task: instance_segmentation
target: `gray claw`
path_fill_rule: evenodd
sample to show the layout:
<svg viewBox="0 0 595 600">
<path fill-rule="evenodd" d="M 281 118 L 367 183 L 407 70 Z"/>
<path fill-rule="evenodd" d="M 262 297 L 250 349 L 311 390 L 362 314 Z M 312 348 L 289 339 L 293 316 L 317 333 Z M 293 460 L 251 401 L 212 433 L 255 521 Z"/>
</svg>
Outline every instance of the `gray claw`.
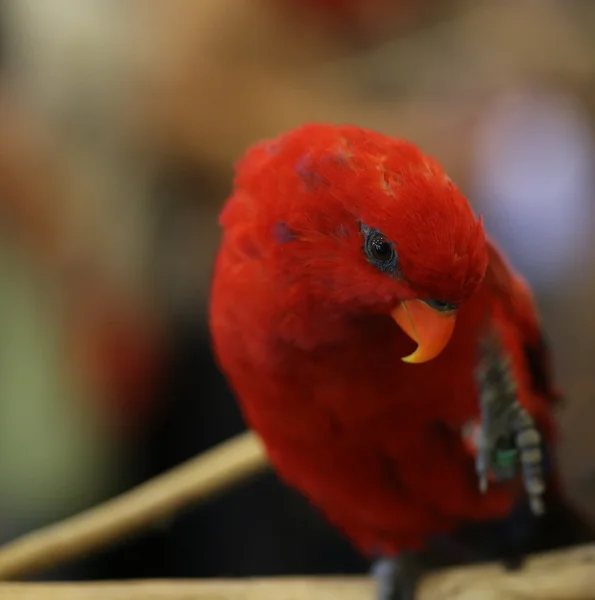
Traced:
<svg viewBox="0 0 595 600">
<path fill-rule="evenodd" d="M 415 554 L 404 552 L 395 557 L 383 558 L 376 561 L 373 566 L 372 570 L 376 583 L 376 600 L 415 600 L 417 586 L 421 575 L 423 571 L 420 562 Z"/>
<path fill-rule="evenodd" d="M 488 477 L 491 472 L 498 481 L 511 480 L 522 469 L 524 483 L 532 511 L 536 514 L 543 514 L 545 509 L 542 497 L 545 490 L 545 483 L 542 462 L 541 436 L 531 416 L 518 401 L 516 390 L 516 383 L 512 375 L 510 365 L 494 332 L 484 338 L 480 346 L 480 359 L 476 377 L 480 400 L 481 424 L 476 461 L 476 468 L 481 492 L 486 493 L 488 485 Z"/>
</svg>

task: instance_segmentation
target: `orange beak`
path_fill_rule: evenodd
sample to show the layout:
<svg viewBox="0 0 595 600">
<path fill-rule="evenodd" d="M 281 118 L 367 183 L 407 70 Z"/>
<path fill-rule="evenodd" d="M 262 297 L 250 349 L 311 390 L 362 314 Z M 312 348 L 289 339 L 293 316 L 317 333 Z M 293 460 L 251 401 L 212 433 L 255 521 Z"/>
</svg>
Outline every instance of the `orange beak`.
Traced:
<svg viewBox="0 0 595 600">
<path fill-rule="evenodd" d="M 402 358 L 405 363 L 421 363 L 429 361 L 439 355 L 449 342 L 454 329 L 456 318 L 456 311 L 441 312 L 434 309 L 421 300 L 410 300 L 401 302 L 392 312 L 391 316 L 405 333 L 418 344 L 418 348 L 410 355 Z"/>
</svg>

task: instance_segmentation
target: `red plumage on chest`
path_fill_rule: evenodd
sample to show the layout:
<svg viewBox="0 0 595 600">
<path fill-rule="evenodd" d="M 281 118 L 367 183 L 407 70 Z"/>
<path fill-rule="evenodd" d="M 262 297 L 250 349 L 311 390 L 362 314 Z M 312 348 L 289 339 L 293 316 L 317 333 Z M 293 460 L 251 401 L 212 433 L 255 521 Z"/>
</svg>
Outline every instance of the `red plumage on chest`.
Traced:
<svg viewBox="0 0 595 600">
<path fill-rule="evenodd" d="M 388 317 L 379 316 L 363 319 L 351 338 L 309 352 L 293 348 L 273 339 L 268 347 L 252 347 L 249 357 L 238 335 L 219 345 L 230 380 L 248 422 L 263 439 L 274 468 L 287 483 L 297 488 L 364 552 L 390 552 L 423 546 L 429 536 L 452 530 L 464 521 L 503 517 L 518 499 L 520 489 L 517 483 L 492 485 L 486 495 L 480 494 L 473 459 L 462 442 L 461 429 L 465 423 L 480 416 L 474 373 L 478 340 L 487 310 L 503 310 L 486 286 L 460 311 L 453 337 L 441 355 L 426 364 L 408 365 L 397 358 L 410 352 L 414 345 Z M 521 397 L 550 433 L 552 428 L 546 401 L 532 394 L 520 337 L 514 324 L 502 319 L 499 326 L 516 361 Z"/>
</svg>

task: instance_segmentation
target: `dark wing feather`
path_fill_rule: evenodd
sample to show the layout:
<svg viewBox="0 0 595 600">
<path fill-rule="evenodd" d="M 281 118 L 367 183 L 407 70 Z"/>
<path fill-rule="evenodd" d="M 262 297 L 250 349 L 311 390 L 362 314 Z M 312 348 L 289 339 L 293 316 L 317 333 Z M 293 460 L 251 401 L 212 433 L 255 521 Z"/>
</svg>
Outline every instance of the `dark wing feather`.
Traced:
<svg viewBox="0 0 595 600">
<path fill-rule="evenodd" d="M 528 370 L 531 376 L 534 391 L 548 400 L 551 405 L 558 406 L 562 400 L 562 395 L 554 380 L 550 347 L 541 325 L 538 310 L 532 294 L 526 282 L 510 268 L 500 251 L 494 246 L 493 242 L 488 242 L 489 265 L 486 275 L 485 284 L 489 286 L 493 293 L 499 297 L 509 314 L 511 319 L 515 321 L 524 340 L 524 352 Z"/>
</svg>

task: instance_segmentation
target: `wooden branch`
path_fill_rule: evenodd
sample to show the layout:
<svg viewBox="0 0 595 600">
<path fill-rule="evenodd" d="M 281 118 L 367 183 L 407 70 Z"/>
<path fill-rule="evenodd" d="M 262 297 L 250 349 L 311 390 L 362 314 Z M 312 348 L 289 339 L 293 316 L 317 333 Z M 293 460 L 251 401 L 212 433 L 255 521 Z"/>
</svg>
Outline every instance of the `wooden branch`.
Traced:
<svg viewBox="0 0 595 600">
<path fill-rule="evenodd" d="M 117 498 L 63 522 L 34 532 L 0 549 L 0 577 L 11 578 L 35 572 L 83 555 L 120 539 L 171 515 L 189 505 L 205 499 L 263 470 L 268 463 L 261 443 L 252 432 L 247 432 L 221 444 L 171 471 Z M 363 578 L 307 579 L 284 578 L 279 580 L 247 580 L 192 582 L 135 582 L 100 584 L 0 584 L 0 598 L 10 600 L 25 600 L 32 597 L 42 597 L 51 600 L 91 600 L 102 598 L 118 600 L 162 599 L 181 600 L 266 600 L 274 598 L 280 600 L 322 600 L 339 597 L 343 600 L 372 598 L 371 582 Z M 531 557 L 519 573 L 506 572 L 497 564 L 453 569 L 430 575 L 421 584 L 418 600 L 519 600 L 595 600 L 595 546 L 591 545 Z"/>
<path fill-rule="evenodd" d="M 72 559 L 78 558 L 159 522 L 186 507 L 197 503 L 252 476 L 266 468 L 268 464 L 262 445 L 256 436 L 249 431 L 226 441 L 164 474 L 149 481 L 126 493 L 57 524 L 37 530 L 3 546 L 0 550 L 0 579 L 10 579 L 41 571 Z M 0 597 L 6 597 L 0 591 Z"/>
<path fill-rule="evenodd" d="M 28 600 L 33 597 L 47 600 L 302 600 L 373 600 L 373 584 L 370 579 L 361 577 L 298 578 L 284 577 L 275 579 L 247 579 L 192 581 L 140 581 L 70 584 L 0 584 L 0 597 L 4 600 Z M 515 573 L 504 572 L 501 566 L 491 565 L 450 569 L 427 576 L 420 586 L 417 600 L 595 600 L 595 546 L 585 546 L 536 556 L 530 559 L 524 569 Z"/>
</svg>

